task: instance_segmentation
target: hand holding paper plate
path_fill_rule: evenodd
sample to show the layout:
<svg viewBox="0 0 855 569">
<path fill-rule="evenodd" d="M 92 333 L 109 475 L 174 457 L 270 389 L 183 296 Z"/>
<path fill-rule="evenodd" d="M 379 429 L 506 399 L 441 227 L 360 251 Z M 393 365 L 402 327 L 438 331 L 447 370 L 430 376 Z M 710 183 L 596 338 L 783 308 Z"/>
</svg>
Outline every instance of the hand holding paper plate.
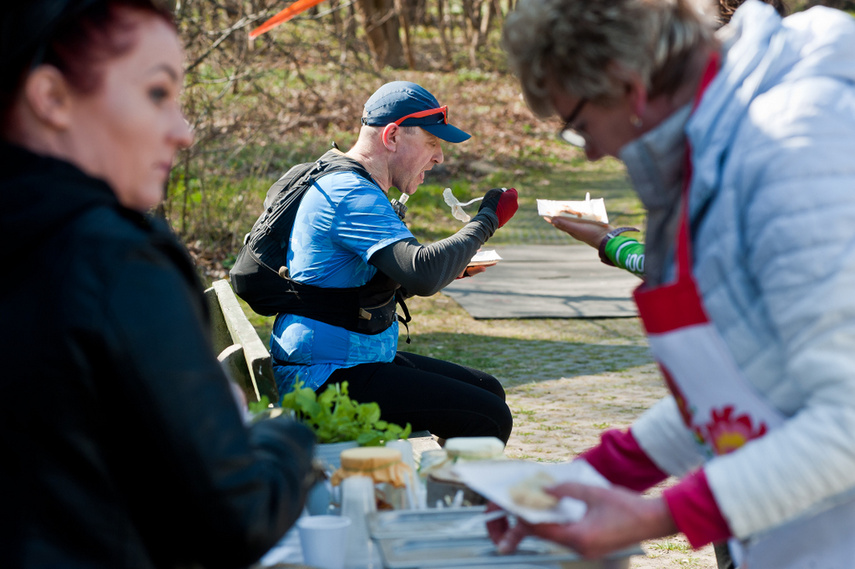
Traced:
<svg viewBox="0 0 855 569">
<path fill-rule="evenodd" d="M 507 511 L 520 517 L 531 523 L 565 523 L 577 521 L 583 517 L 587 507 L 583 502 L 566 497 L 562 498 L 552 507 L 544 508 L 530 502 L 521 504 L 513 497 L 515 487 L 535 476 L 546 474 L 556 485 L 565 482 L 575 482 L 602 487 L 609 487 L 610 483 L 585 460 L 578 459 L 571 462 L 552 464 L 510 460 L 502 461 L 486 461 L 459 463 L 453 467 L 454 473 L 470 488 Z"/>
<path fill-rule="evenodd" d="M 566 201 L 537 199 L 538 215 L 546 217 L 564 217 L 577 219 L 581 221 L 589 222 L 604 225 L 608 225 L 608 216 L 605 207 L 603 198 L 591 199 L 590 193 L 586 193 L 586 199 L 583 201 Z"/>
<path fill-rule="evenodd" d="M 490 249 L 488 250 L 479 250 L 472 258 L 467 266 L 471 267 L 476 266 L 487 266 L 494 265 L 502 259 L 495 250 Z"/>
</svg>

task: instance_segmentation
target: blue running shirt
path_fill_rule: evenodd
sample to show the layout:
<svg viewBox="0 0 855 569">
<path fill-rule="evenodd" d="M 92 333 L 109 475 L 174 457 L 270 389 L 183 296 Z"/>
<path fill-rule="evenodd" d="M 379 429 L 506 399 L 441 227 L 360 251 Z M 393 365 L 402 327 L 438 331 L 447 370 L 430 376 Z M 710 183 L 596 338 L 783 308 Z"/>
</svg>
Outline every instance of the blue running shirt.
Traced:
<svg viewBox="0 0 855 569">
<path fill-rule="evenodd" d="M 287 266 L 293 279 L 303 283 L 332 288 L 356 287 L 367 283 L 378 270 L 367 262 L 375 252 L 395 242 L 414 237 L 394 212 L 387 196 L 379 186 L 352 172 L 340 172 L 321 177 L 305 194 L 296 214 L 287 261 Z M 391 362 L 396 354 L 398 339 L 398 322 L 376 335 L 361 334 L 297 315 L 279 314 L 275 321 L 271 338 L 271 354 L 274 361 L 273 368 L 280 394 L 289 393 L 297 379 L 316 390 L 337 369 L 372 362 Z"/>
</svg>

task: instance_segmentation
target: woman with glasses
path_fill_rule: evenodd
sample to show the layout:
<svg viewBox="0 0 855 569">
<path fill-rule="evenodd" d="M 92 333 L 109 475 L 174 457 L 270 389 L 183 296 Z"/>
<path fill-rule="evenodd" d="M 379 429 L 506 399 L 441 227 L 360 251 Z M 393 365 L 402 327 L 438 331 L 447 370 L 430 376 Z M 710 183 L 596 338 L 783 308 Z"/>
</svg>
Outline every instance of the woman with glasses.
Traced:
<svg viewBox="0 0 855 569">
<path fill-rule="evenodd" d="M 607 430 L 599 445 L 580 456 L 615 485 L 610 490 L 565 483 L 550 492 L 586 501 L 587 513 L 578 522 L 537 526 L 521 523 L 507 533 L 498 521 L 490 528 L 502 551 L 512 550 L 526 532 L 559 541 L 593 558 L 643 540 L 684 533 L 693 547 L 730 540 L 737 565 L 756 568 L 847 567 L 855 557 L 855 445 L 851 435 L 855 417 L 855 254 L 851 246 L 855 237 L 855 21 L 848 14 L 820 7 L 782 19 L 770 5 L 748 0 L 717 39 L 695 3 L 685 0 L 521 0 L 506 22 L 503 40 L 530 107 L 540 115 L 559 115 L 583 142 L 589 160 L 608 155 L 621 159 L 648 214 L 644 282 L 634 294 L 650 345 L 672 394 L 642 415 L 628 430 Z M 679 479 L 655 498 L 640 494 L 671 476 Z"/>
<path fill-rule="evenodd" d="M 598 250 L 601 261 L 605 264 L 622 268 L 638 276 L 643 277 L 645 260 L 644 245 L 638 242 L 636 235 L 625 235 L 623 234 L 639 231 L 631 227 L 616 227 L 609 225 L 600 225 L 576 221 L 571 218 L 547 218 L 554 226 Z M 587 99 L 582 99 L 564 123 L 559 132 L 559 138 L 568 143 L 581 148 L 585 149 L 585 139 L 574 127 L 576 119 Z M 743 4 L 745 0 L 720 0 L 718 14 L 715 22 L 717 26 L 724 26 L 729 22 L 737 8 Z M 787 13 L 786 5 L 779 0 L 762 0 L 766 3 L 772 5 L 783 18 Z"/>
<path fill-rule="evenodd" d="M 296 166 L 269 190 L 264 212 L 256 223 L 231 275 L 236 291 L 261 313 L 276 315 L 270 344 L 278 387 L 283 396 L 299 384 L 319 392 L 333 385 L 347 382 L 350 396 L 358 402 L 378 402 L 383 420 L 402 425 L 409 423 L 414 430 L 427 430 L 441 438 L 469 436 L 493 436 L 507 442 L 513 423 L 500 381 L 485 372 L 430 357 L 398 351 L 399 328 L 395 314 L 396 298 L 432 296 L 458 277 L 481 272 L 485 267 L 466 268 L 475 253 L 517 210 L 517 191 L 494 189 L 487 192 L 476 215 L 456 234 L 426 246 L 418 242 L 404 223 L 401 204 L 394 208 L 387 193 L 393 186 L 405 196 L 412 195 L 424 181 L 426 173 L 444 160 L 441 142 L 461 143 L 471 136 L 449 123 L 448 112 L 426 88 L 411 82 L 397 81 L 382 85 L 365 103 L 358 140 L 348 152 L 329 151 L 313 165 Z M 282 291 L 265 293 L 250 277 L 259 272 L 252 261 L 245 272 L 242 260 L 248 246 L 264 265 L 260 274 L 279 274 L 274 280 Z M 340 290 L 355 291 L 354 299 L 341 298 Z M 265 306 L 259 309 L 252 299 L 265 296 Z M 298 201 L 290 198 L 297 189 L 305 192 Z M 364 302 L 362 298 L 378 298 L 377 302 Z M 304 168 L 314 168 L 305 179 Z"/>
<path fill-rule="evenodd" d="M 148 214 L 159 202 L 177 151 L 191 144 L 193 137 L 178 105 L 184 66 L 181 45 L 170 16 L 147 0 L 31 0 L 6 5 L 0 15 L 0 187 L 0 225 L 5 257 L 0 285 L 0 344 L 4 362 L 0 382 L 0 521 L 0 567 L 86 567 L 90 568 L 247 567 L 282 537 L 301 512 L 306 489 L 311 485 L 312 434 L 304 427 L 281 417 L 246 427 L 229 383 L 210 346 L 206 306 L 192 261 L 164 222 Z"/>
</svg>

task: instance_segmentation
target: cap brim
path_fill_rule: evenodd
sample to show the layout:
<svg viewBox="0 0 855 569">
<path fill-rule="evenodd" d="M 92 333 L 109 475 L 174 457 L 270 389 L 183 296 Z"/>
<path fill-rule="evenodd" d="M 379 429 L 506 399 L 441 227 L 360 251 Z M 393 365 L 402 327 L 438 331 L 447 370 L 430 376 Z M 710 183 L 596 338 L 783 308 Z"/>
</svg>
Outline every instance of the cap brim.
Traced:
<svg viewBox="0 0 855 569">
<path fill-rule="evenodd" d="M 455 143 L 463 142 L 471 138 L 471 135 L 452 125 L 440 123 L 441 124 L 424 125 L 420 125 L 421 128 L 443 140 L 448 142 Z"/>
</svg>

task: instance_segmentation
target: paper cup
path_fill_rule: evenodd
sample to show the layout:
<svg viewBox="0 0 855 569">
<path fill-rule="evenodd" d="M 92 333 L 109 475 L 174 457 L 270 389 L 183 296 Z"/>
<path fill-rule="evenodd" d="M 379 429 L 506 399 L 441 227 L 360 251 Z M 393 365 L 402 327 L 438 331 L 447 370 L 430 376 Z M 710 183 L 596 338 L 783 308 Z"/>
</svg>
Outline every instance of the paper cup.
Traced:
<svg viewBox="0 0 855 569">
<path fill-rule="evenodd" d="M 345 560 L 348 528 L 351 524 L 351 520 L 345 517 L 326 515 L 308 516 L 298 519 L 297 524 L 305 564 L 322 569 L 343 569 Z"/>
</svg>

